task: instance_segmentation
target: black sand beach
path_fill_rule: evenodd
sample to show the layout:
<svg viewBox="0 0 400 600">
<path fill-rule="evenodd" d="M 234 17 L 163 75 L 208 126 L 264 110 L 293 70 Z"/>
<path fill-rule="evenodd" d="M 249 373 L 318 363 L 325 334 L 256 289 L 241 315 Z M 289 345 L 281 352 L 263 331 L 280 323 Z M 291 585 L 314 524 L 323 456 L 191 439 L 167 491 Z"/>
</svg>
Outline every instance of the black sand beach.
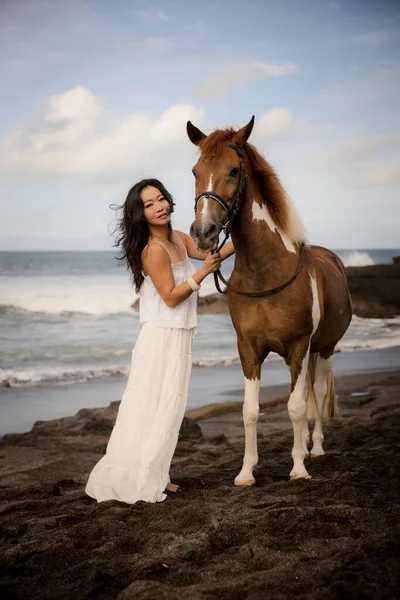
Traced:
<svg viewBox="0 0 400 600">
<path fill-rule="evenodd" d="M 243 427 L 239 404 L 229 413 L 204 420 L 205 410 L 196 412 L 197 423 L 185 419 L 170 475 L 184 488 L 182 493 L 170 495 L 164 503 L 153 505 L 140 502 L 132 506 L 114 501 L 98 503 L 84 494 L 84 486 L 90 470 L 103 453 L 116 414 L 117 402 L 106 408 L 80 410 L 74 417 L 39 423 L 29 433 L 4 435 L 0 450 L 0 508 L 2 516 L 1 597 L 16 600 L 88 598 L 106 599 L 203 598 L 249 599 L 340 598 L 386 599 L 399 597 L 400 581 L 397 558 L 400 544 L 399 491 L 400 370 L 344 376 L 336 379 L 342 415 L 325 424 L 325 456 L 307 462 L 312 480 L 289 481 L 292 435 L 286 405 L 279 400 L 264 402 L 259 421 L 259 463 L 256 487 L 235 488 L 232 481 L 240 469 L 243 452 Z"/>
</svg>

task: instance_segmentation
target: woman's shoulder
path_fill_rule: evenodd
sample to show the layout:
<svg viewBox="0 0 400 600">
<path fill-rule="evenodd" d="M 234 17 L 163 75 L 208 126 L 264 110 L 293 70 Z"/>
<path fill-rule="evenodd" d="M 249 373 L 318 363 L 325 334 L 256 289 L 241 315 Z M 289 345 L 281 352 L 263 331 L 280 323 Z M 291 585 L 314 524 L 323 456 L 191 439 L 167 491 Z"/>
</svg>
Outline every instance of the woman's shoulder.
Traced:
<svg viewBox="0 0 400 600">
<path fill-rule="evenodd" d="M 173 231 L 180 239 L 185 245 L 186 247 L 186 241 L 188 237 L 189 236 L 185 233 L 174 229 Z"/>
<path fill-rule="evenodd" d="M 161 243 L 157 241 L 153 240 L 148 243 L 144 249 L 142 255 L 142 261 L 149 261 L 157 260 L 155 261 L 167 259 L 169 263 L 169 253 L 167 248 Z"/>
</svg>

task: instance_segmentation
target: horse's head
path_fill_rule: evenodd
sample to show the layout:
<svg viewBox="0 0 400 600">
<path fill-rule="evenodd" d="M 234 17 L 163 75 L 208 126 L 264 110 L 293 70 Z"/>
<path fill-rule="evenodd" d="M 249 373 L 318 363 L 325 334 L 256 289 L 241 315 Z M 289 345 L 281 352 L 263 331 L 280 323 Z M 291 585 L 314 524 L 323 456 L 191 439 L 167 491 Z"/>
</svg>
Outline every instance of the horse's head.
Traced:
<svg viewBox="0 0 400 600">
<path fill-rule="evenodd" d="M 254 115 L 249 123 L 238 131 L 232 129 L 224 130 L 217 130 L 207 136 L 188 120 L 187 127 L 187 132 L 191 142 L 200 148 L 200 157 L 193 169 L 193 173 L 196 179 L 196 204 L 195 208 L 196 216 L 190 228 L 190 233 L 199 249 L 204 252 L 215 249 L 221 229 L 226 226 L 233 217 L 238 204 L 240 195 L 245 186 L 246 178 L 243 162 L 244 153 L 243 148 L 252 131 L 254 123 Z"/>
</svg>

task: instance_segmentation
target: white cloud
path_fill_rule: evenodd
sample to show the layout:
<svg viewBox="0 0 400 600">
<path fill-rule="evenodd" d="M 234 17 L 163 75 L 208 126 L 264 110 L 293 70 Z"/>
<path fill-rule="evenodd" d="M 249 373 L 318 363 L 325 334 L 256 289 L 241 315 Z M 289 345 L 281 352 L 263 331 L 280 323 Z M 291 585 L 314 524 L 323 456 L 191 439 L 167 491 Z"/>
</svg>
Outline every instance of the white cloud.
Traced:
<svg viewBox="0 0 400 600">
<path fill-rule="evenodd" d="M 146 9 L 140 10 L 135 11 L 135 15 L 137 19 L 142 22 L 154 23 L 160 21 L 165 22 L 169 21 L 169 15 L 164 11 L 155 6 Z"/>
<path fill-rule="evenodd" d="M 354 42 L 358 44 L 373 46 L 378 46 L 391 41 L 395 39 L 400 38 L 400 27 L 393 27 L 391 28 L 382 28 L 363 33 L 359 35 L 354 38 Z"/>
<path fill-rule="evenodd" d="M 188 152 L 190 145 L 187 139 L 185 127 L 188 118 L 200 124 L 203 118 L 203 111 L 190 105 L 172 105 L 156 118 L 144 112 L 134 112 L 105 132 L 105 118 L 100 101 L 91 91 L 84 87 L 77 87 L 63 94 L 58 94 L 50 98 L 45 114 L 9 133 L 0 144 L 0 171 L 3 175 L 23 177 L 45 175 L 99 175 L 109 177 L 119 174 L 147 169 L 152 172 L 159 166 L 172 161 Z"/>
<path fill-rule="evenodd" d="M 148 50 L 162 52 L 168 49 L 171 45 L 170 40 L 164 37 L 158 36 L 147 38 L 142 41 L 142 45 Z"/>
<path fill-rule="evenodd" d="M 400 134 L 381 134 L 354 138 L 324 148 L 314 155 L 311 161 L 311 166 L 317 166 L 322 167 L 326 175 L 330 174 L 335 176 L 336 181 L 340 182 L 343 187 L 353 191 L 371 189 L 375 187 L 389 187 L 400 183 Z"/>
<path fill-rule="evenodd" d="M 195 88 L 195 93 L 201 97 L 215 100 L 221 98 L 233 90 L 246 85 L 251 82 L 259 80 L 265 77 L 275 77 L 294 74 L 300 69 L 295 64 L 289 63 L 278 64 L 242 61 L 238 61 L 214 70 L 207 75 Z"/>
<path fill-rule="evenodd" d="M 322 164 L 328 164 L 332 162 L 350 162 L 363 161 L 374 158 L 382 151 L 400 145 L 400 134 L 382 134 L 350 139 L 344 142 L 327 147 L 318 152 L 316 159 L 317 163 Z"/>
<path fill-rule="evenodd" d="M 299 69 L 298 66 L 292 63 L 275 64 L 271 63 L 253 63 L 252 67 L 259 70 L 261 74 L 263 74 L 269 77 L 275 77 L 285 75 L 290 75 L 298 72 Z"/>
<path fill-rule="evenodd" d="M 295 119 L 289 110 L 282 108 L 275 108 L 262 115 L 260 119 L 256 119 L 254 130 L 249 141 L 255 144 L 262 144 L 268 141 L 289 135 L 290 134 L 299 132 L 309 125 L 305 119 Z"/>
<path fill-rule="evenodd" d="M 377 165 L 373 168 L 368 170 L 368 174 L 359 180 L 362 185 L 370 187 L 377 186 L 389 186 L 397 184 L 400 184 L 400 157 L 382 164 Z M 400 199 L 396 196 L 397 204 Z"/>
</svg>

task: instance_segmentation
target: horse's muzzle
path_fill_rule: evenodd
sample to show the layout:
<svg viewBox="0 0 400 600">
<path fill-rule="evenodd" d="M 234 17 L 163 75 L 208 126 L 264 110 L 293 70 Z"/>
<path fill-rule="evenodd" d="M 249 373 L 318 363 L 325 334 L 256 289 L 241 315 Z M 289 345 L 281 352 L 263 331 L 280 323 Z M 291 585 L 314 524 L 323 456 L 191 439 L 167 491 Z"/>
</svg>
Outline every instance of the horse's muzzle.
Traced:
<svg viewBox="0 0 400 600">
<path fill-rule="evenodd" d="M 194 240 L 198 249 L 202 252 L 208 252 L 215 249 L 218 244 L 218 238 L 220 229 L 216 223 L 206 224 L 204 228 L 203 228 L 194 222 L 191 226 L 190 231 L 190 235 Z"/>
</svg>

